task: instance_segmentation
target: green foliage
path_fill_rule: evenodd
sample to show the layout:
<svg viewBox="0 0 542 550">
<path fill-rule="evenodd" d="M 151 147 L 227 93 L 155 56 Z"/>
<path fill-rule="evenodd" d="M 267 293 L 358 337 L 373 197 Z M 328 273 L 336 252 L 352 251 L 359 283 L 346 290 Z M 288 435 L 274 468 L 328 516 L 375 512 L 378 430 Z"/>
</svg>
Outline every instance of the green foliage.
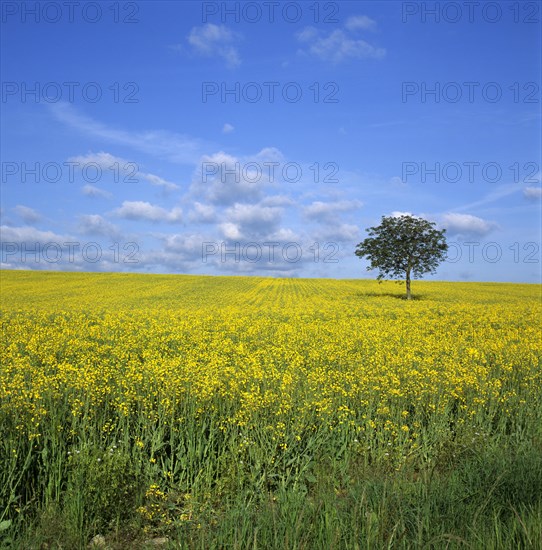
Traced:
<svg viewBox="0 0 542 550">
<path fill-rule="evenodd" d="M 68 459 L 67 485 L 63 500 L 65 509 L 70 510 L 73 516 L 72 521 L 86 530 L 93 530 L 99 532 L 127 519 L 134 513 L 132 508 L 137 496 L 141 491 L 141 487 L 136 470 L 137 466 L 129 454 L 115 444 L 104 450 L 90 447 L 70 452 Z"/>
<path fill-rule="evenodd" d="M 377 279 L 381 280 L 386 277 L 395 278 L 406 278 L 408 288 L 411 276 L 419 279 L 424 273 L 434 273 L 439 263 L 446 258 L 447 246 L 444 234 L 446 230 L 438 230 L 434 228 L 435 224 L 421 218 L 408 215 L 396 216 L 382 217 L 381 225 L 367 229 L 369 237 L 357 245 L 355 253 L 360 259 L 366 257 L 370 262 L 367 270 L 378 269 L 379 273 Z"/>
</svg>

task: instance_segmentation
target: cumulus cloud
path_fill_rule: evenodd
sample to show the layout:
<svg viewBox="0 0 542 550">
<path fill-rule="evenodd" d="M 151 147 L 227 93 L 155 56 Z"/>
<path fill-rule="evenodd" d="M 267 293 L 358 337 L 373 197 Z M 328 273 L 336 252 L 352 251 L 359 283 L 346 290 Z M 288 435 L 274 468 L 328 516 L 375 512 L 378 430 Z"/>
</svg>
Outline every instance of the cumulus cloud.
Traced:
<svg viewBox="0 0 542 550">
<path fill-rule="evenodd" d="M 136 269 L 144 272 L 161 273 L 191 273 L 197 265 L 202 262 L 200 258 L 198 262 L 192 258 L 188 260 L 183 255 L 178 252 L 163 250 L 139 250 L 137 253 L 137 263 L 130 264 L 130 270 Z M 117 266 L 124 264 L 116 264 Z"/>
<path fill-rule="evenodd" d="M 287 206 L 291 206 L 295 204 L 295 203 L 291 198 L 284 195 L 269 195 L 260 201 L 260 206 L 276 206 L 280 207 Z"/>
<path fill-rule="evenodd" d="M 339 214 L 361 208 L 362 204 L 359 200 L 341 200 L 343 201 L 328 202 L 316 201 L 307 206 L 303 210 L 304 216 L 308 219 L 323 223 L 334 223 L 337 221 Z"/>
<path fill-rule="evenodd" d="M 162 222 L 160 221 L 171 223 L 180 222 L 182 218 L 182 210 L 178 206 L 170 210 L 167 210 L 159 206 L 153 205 L 148 202 L 142 201 L 124 201 L 121 206 L 114 211 L 115 215 L 121 218 L 132 220 L 136 220 L 156 222 Z"/>
<path fill-rule="evenodd" d="M 116 238 L 120 236 L 120 231 L 116 226 L 99 215 L 95 214 L 91 215 L 81 215 L 79 218 L 78 230 L 83 234 L 88 235 L 95 235 L 104 236 L 110 238 Z"/>
<path fill-rule="evenodd" d="M 449 233 L 453 234 L 462 235 L 483 236 L 487 234 L 498 226 L 495 222 L 485 220 L 479 217 L 469 214 L 449 213 L 442 216 L 441 224 Z"/>
<path fill-rule="evenodd" d="M 254 159 L 263 162 L 267 161 L 268 162 L 272 162 L 285 163 L 285 157 L 279 149 L 275 147 L 265 147 L 258 152 L 254 157 Z"/>
<path fill-rule="evenodd" d="M 42 219 L 41 215 L 35 210 L 29 207 L 22 205 L 17 205 L 13 210 L 25 223 L 29 224 L 37 222 Z"/>
<path fill-rule="evenodd" d="M 33 249 L 35 243 L 43 244 L 51 242 L 63 244 L 64 242 L 73 241 L 73 237 L 64 235 L 57 234 L 51 231 L 42 231 L 30 226 L 10 226 L 2 225 L 0 228 L 0 238 L 3 243 L 14 243 L 18 244 L 27 243 L 29 251 Z"/>
<path fill-rule="evenodd" d="M 222 133 L 226 134 L 234 131 L 234 126 L 228 123 L 225 123 L 222 129 Z"/>
<path fill-rule="evenodd" d="M 262 206 L 258 204 L 248 204 L 236 203 L 225 211 L 226 221 L 220 226 L 225 237 L 230 238 L 238 238 L 245 237 L 250 238 L 263 237 L 270 234 L 277 229 L 280 223 L 282 215 L 282 208 L 276 207 Z"/>
<path fill-rule="evenodd" d="M 190 32 L 187 39 L 194 52 L 205 57 L 218 57 L 223 59 L 228 67 L 233 68 L 238 67 L 241 63 L 240 55 L 235 45 L 239 40 L 239 35 L 233 32 L 225 26 L 208 23 L 199 27 L 193 27 Z"/>
<path fill-rule="evenodd" d="M 188 217 L 189 221 L 197 223 L 211 223 L 216 221 L 216 213 L 215 208 L 211 205 L 203 204 L 199 202 L 195 202 L 192 210 L 189 212 Z"/>
<path fill-rule="evenodd" d="M 196 260 L 201 257 L 202 247 L 202 243 L 209 241 L 209 237 L 206 237 L 200 234 L 172 234 L 163 236 L 164 248 L 167 252 L 173 252 L 181 255 L 184 260 Z"/>
<path fill-rule="evenodd" d="M 241 239 L 243 236 L 237 224 L 230 222 L 224 222 L 219 225 L 219 229 L 223 236 L 225 238 L 229 240 L 234 240 Z"/>
<path fill-rule="evenodd" d="M 360 234 L 360 229 L 357 225 L 351 224 L 338 224 L 340 225 L 326 226 L 318 232 L 316 236 L 319 241 L 324 242 L 350 242 L 359 240 Z"/>
<path fill-rule="evenodd" d="M 86 196 L 93 198 L 101 198 L 108 199 L 112 198 L 112 194 L 106 191 L 92 185 L 86 184 L 81 188 L 81 192 Z"/>
<path fill-rule="evenodd" d="M 191 187 L 192 194 L 214 204 L 225 205 L 230 205 L 236 202 L 259 202 L 262 198 L 265 187 L 279 182 L 281 172 L 280 167 L 276 163 L 282 163 L 284 159 L 279 150 L 275 148 L 264 148 L 255 155 L 239 158 L 220 151 L 211 155 L 203 156 Z"/>
<path fill-rule="evenodd" d="M 317 57 L 324 61 L 329 61 L 336 64 L 349 59 L 382 59 L 386 53 L 385 49 L 371 45 L 366 41 L 353 36 L 352 33 L 358 30 L 372 30 L 376 29 L 376 23 L 367 16 L 352 16 L 347 21 L 344 28 L 331 30 L 327 33 L 314 27 L 306 27 L 296 34 L 298 41 L 305 46 L 300 52 Z"/>
</svg>

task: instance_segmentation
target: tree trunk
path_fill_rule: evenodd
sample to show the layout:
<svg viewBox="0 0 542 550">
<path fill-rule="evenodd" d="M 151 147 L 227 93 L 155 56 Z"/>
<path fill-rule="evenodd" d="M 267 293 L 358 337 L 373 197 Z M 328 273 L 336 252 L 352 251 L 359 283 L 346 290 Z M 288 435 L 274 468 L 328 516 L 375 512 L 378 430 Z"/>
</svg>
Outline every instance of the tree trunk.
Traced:
<svg viewBox="0 0 542 550">
<path fill-rule="evenodd" d="M 410 281 L 411 283 L 410 276 L 410 271 L 409 269 L 406 273 L 406 299 L 409 300 L 411 299 L 411 288 Z"/>
</svg>

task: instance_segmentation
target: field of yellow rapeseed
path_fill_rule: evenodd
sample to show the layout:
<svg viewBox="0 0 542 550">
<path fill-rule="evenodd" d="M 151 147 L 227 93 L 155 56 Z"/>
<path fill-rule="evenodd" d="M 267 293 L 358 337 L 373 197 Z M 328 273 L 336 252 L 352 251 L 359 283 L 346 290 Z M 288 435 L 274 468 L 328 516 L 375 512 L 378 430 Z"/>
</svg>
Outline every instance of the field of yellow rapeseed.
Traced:
<svg viewBox="0 0 542 550">
<path fill-rule="evenodd" d="M 362 281 L 184 277 L 180 276 L 78 275 L 8 272 L 2 274 L 2 378 L 0 383 L 1 413 L 15 422 L 18 431 L 30 438 L 39 437 L 41 420 L 50 413 L 49 407 L 59 400 L 68 405 L 74 418 L 90 418 L 106 404 L 111 415 L 109 426 L 136 409 L 154 420 L 159 413 L 175 422 L 175 404 L 189 398 L 197 411 L 215 410 L 219 403 L 228 403 L 228 415 L 219 417 L 220 423 L 249 427 L 266 419 L 269 428 L 279 439 L 324 425 L 332 429 L 345 424 L 363 432 L 382 425 L 386 438 L 415 440 L 418 431 L 409 418 L 412 409 L 444 414 L 451 406 L 463 411 L 459 418 L 463 421 L 489 408 L 509 412 L 539 395 L 542 378 L 539 321 L 542 312 L 538 287 L 525 285 L 418 283 L 421 299 L 408 304 L 397 298 L 399 287 Z"/>
<path fill-rule="evenodd" d="M 117 448 L 145 463 L 156 487 L 177 486 L 181 494 L 193 492 L 199 474 L 187 475 L 187 464 L 171 450 L 175 440 L 189 453 L 188 433 L 201 427 L 201 440 L 214 441 L 209 433 L 234 446 L 237 475 L 244 468 L 281 468 L 326 441 L 338 445 L 337 454 L 348 451 L 398 471 L 439 439 L 506 429 L 519 418 L 526 422 L 539 418 L 542 387 L 540 320 L 542 311 L 539 286 L 515 284 L 417 282 L 413 301 L 402 300 L 402 288 L 391 282 L 381 284 L 366 280 L 334 280 L 109 274 L 78 274 L 11 271 L 2 272 L 0 412 L 4 473 L 6 506 L 0 513 L 12 519 L 35 495 L 30 485 L 40 467 L 33 457 L 45 452 L 69 458 L 84 447 Z M 60 498 L 67 486 L 60 480 L 49 498 Z M 215 482 L 227 467 L 214 465 Z M 144 511 L 148 482 L 138 503 Z M 212 456 L 201 450 L 202 463 L 210 463 Z"/>
</svg>

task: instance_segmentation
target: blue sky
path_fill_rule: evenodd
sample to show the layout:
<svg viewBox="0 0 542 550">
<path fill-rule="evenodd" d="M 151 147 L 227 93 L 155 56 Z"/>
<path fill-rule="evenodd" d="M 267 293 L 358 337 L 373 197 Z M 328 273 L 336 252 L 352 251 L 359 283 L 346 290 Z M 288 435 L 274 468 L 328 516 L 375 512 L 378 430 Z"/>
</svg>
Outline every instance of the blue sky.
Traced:
<svg viewBox="0 0 542 550">
<path fill-rule="evenodd" d="M 2 45 L 1 215 L 3 268 L 348 278 L 376 276 L 352 253 L 368 227 L 378 224 L 382 215 L 408 213 L 425 217 L 446 230 L 451 253 L 434 278 L 448 280 L 540 282 L 541 231 L 541 3 L 532 2 L 322 2 L 169 2 L 2 3 Z"/>
</svg>

